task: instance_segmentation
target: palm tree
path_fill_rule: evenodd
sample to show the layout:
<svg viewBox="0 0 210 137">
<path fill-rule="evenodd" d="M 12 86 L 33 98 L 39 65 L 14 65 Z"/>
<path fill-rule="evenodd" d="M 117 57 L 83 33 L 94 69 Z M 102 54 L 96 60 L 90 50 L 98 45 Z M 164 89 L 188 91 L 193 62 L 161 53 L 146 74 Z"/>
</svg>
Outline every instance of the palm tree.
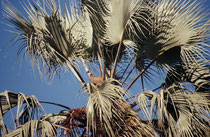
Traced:
<svg viewBox="0 0 210 137">
<path fill-rule="evenodd" d="M 71 108 L 60 104 L 44 101 L 39 101 L 33 96 L 28 96 L 21 93 L 15 93 L 7 90 L 0 94 L 0 121 L 1 135 L 10 136 L 56 136 L 60 135 L 69 136 L 171 136 L 208 136 L 210 131 L 209 126 L 209 89 L 210 85 L 209 56 L 209 21 L 208 16 L 202 7 L 202 2 L 197 1 L 173 0 L 71 0 L 67 3 L 63 3 L 52 0 L 37 0 L 29 1 L 23 6 L 28 16 L 24 17 L 9 1 L 5 0 L 3 2 L 5 16 L 10 22 L 12 28 L 17 31 L 12 31 L 21 43 L 19 46 L 25 55 L 29 55 L 32 65 L 36 64 L 41 74 L 49 74 L 52 78 L 60 68 L 65 68 L 70 70 L 81 85 L 83 91 L 88 94 L 88 100 L 87 105 L 83 108 Z M 11 132 L 4 123 L 3 115 L 15 107 L 17 107 L 17 112 L 15 120 L 15 127 Z M 93 74 L 85 75 L 79 70 L 92 71 L 86 66 L 95 66 L 99 68 L 99 78 L 102 83 L 94 85 L 98 81 L 87 83 L 84 78 L 89 76 L 92 80 Z M 66 108 L 66 110 L 59 113 L 47 114 L 43 114 L 42 102 Z M 155 89 L 151 89 L 154 83 L 160 84 Z M 160 77 L 159 83 L 155 82 L 155 77 Z M 194 88 L 190 88 L 186 84 L 191 84 Z M 149 86 L 150 90 L 144 90 Z"/>
</svg>

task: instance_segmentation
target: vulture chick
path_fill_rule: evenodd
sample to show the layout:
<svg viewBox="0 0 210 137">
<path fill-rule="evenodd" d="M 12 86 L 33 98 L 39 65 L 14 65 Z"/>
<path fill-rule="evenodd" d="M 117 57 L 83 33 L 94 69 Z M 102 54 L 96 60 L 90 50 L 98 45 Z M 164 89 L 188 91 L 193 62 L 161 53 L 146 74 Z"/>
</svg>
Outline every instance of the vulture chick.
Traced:
<svg viewBox="0 0 210 137">
<path fill-rule="evenodd" d="M 104 80 L 103 77 L 93 76 L 95 75 L 93 75 L 91 70 L 88 70 L 87 73 L 89 76 L 91 81 L 94 85 L 99 86 L 102 84 L 103 84 Z"/>
</svg>

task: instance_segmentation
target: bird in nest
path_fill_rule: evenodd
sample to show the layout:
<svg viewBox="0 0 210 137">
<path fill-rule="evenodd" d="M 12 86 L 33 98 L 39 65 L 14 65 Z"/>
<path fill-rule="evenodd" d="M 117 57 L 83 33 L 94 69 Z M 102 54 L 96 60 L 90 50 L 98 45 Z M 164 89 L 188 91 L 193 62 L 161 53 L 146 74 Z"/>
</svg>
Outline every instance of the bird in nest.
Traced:
<svg viewBox="0 0 210 137">
<path fill-rule="evenodd" d="M 95 76 L 93 75 L 91 70 L 88 70 L 87 73 L 89 76 L 92 83 L 98 87 L 103 84 L 104 80 L 104 78 L 102 76 L 98 77 L 100 76 Z"/>
</svg>

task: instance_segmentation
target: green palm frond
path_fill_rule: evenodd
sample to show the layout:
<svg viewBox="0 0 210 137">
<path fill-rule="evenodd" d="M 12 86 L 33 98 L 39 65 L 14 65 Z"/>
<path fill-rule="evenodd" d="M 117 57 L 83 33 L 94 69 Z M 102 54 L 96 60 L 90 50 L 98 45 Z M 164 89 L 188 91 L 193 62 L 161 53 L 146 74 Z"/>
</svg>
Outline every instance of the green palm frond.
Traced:
<svg viewBox="0 0 210 137">
<path fill-rule="evenodd" d="M 151 91 L 149 92 L 144 92 L 140 94 L 138 99 L 140 107 L 142 108 L 142 113 L 144 114 L 145 118 L 149 120 L 150 122 L 154 124 L 156 131 L 163 135 L 168 136 L 203 136 L 208 135 L 209 128 L 208 126 L 209 116 L 208 111 L 209 113 L 209 100 L 207 99 L 208 93 L 200 93 L 194 92 L 192 93 L 187 91 L 187 88 L 183 87 L 180 85 L 174 84 L 167 88 L 160 91 L 160 93 L 155 93 Z"/>
<path fill-rule="evenodd" d="M 47 0 L 45 4 L 41 4 L 38 0 L 33 4 L 29 3 L 23 7 L 28 15 L 28 20 L 11 4 L 8 2 L 4 2 L 5 15 L 9 21 L 13 24 L 15 29 L 20 32 L 13 32 L 20 38 L 16 41 L 22 40 L 22 44 L 20 49 L 25 49 L 24 54 L 29 54 L 31 57 L 32 64 L 38 64 L 38 66 L 46 67 L 52 72 L 57 70 L 61 66 L 67 66 L 65 62 L 72 62 L 69 64 L 73 64 L 72 60 L 78 60 L 81 56 L 86 59 L 90 58 L 90 55 L 92 43 L 92 27 L 90 23 L 89 15 L 86 13 L 82 14 L 79 9 L 73 10 L 73 5 L 70 5 L 70 12 L 65 6 L 64 13 L 64 17 L 62 15 L 59 3 L 58 8 L 54 0 Z M 43 64 L 39 65 L 39 63 L 40 62 Z"/>
<path fill-rule="evenodd" d="M 154 8 L 154 12 L 151 12 L 151 15 L 148 20 L 150 21 L 147 26 L 147 29 L 144 30 L 144 36 L 140 36 L 139 45 L 140 52 L 143 54 L 141 58 L 146 59 L 148 58 L 152 60 L 156 57 L 159 56 L 156 61 L 157 65 L 160 66 L 171 65 L 175 64 L 181 60 L 185 63 L 198 62 L 196 61 L 202 59 L 205 61 L 207 56 L 209 56 L 208 51 L 204 48 L 209 46 L 207 40 L 209 36 L 209 21 L 204 10 L 202 9 L 201 2 L 196 1 L 166 0 L 156 0 L 152 8 Z"/>
</svg>

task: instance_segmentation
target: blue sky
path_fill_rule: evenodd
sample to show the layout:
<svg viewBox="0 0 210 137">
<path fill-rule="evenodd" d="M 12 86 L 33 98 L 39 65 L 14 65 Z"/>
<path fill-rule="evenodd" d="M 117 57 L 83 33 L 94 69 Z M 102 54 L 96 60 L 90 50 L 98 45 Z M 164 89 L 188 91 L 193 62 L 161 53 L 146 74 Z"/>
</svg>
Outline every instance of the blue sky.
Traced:
<svg viewBox="0 0 210 137">
<path fill-rule="evenodd" d="M 27 95 L 34 95 L 39 99 L 37 100 L 56 102 L 73 108 L 78 107 L 83 107 L 87 101 L 87 96 L 79 92 L 81 86 L 74 76 L 69 72 L 67 71 L 63 73 L 60 78 L 56 75 L 54 80 L 49 80 L 41 78 L 37 69 L 33 72 L 29 59 L 24 58 L 21 62 L 21 58 L 17 58 L 18 45 L 14 45 L 12 48 L 12 42 L 9 41 L 15 36 L 5 30 L 10 30 L 10 28 L 1 22 L 7 22 L 2 15 L 3 10 L 1 4 L 0 11 L 0 50 L 0 93 L 7 89 L 16 92 L 21 92 Z M 43 105 L 47 113 L 53 112 L 56 113 L 63 109 L 61 108 L 50 105 Z M 21 9 L 21 4 L 20 6 L 19 0 L 9 0 L 19 9 Z M 210 7 L 210 0 L 205 2 L 206 7 Z"/>
</svg>

